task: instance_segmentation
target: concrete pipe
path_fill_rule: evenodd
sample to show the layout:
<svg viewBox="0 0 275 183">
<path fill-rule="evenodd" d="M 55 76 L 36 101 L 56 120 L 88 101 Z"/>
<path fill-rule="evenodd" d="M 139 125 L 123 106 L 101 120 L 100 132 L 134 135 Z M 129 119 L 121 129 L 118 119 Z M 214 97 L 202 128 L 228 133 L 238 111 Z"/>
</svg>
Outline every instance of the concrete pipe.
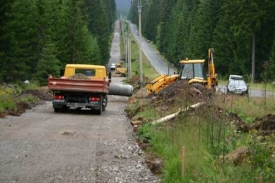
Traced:
<svg viewBox="0 0 275 183">
<path fill-rule="evenodd" d="M 133 92 L 133 87 L 132 85 L 120 84 L 110 83 L 109 94 L 110 95 L 128 96 L 132 96 Z"/>
</svg>

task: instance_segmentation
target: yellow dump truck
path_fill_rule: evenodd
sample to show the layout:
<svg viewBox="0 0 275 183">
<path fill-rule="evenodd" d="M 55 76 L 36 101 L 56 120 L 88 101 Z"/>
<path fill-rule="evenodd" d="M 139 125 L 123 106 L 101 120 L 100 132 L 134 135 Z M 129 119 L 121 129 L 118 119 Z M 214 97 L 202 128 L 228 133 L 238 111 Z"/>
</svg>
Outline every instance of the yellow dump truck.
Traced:
<svg viewBox="0 0 275 183">
<path fill-rule="evenodd" d="M 55 112 L 60 112 L 69 109 L 80 109 L 84 108 L 94 110 L 98 112 L 98 114 L 102 114 L 102 111 L 105 111 L 107 104 L 107 96 L 109 93 L 109 89 L 111 81 L 111 75 L 104 66 L 98 65 L 74 64 L 67 64 L 65 68 L 64 76 L 60 78 L 55 78 L 50 75 L 48 78 L 48 87 L 53 93 L 53 107 Z"/>
</svg>

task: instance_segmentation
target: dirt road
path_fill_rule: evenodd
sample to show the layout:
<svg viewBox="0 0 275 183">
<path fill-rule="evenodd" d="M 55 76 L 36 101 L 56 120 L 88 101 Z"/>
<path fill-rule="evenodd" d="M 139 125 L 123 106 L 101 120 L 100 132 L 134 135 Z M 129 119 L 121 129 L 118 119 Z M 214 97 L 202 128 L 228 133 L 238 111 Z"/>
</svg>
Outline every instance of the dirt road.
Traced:
<svg viewBox="0 0 275 183">
<path fill-rule="evenodd" d="M 109 96 L 109 102 L 105 112 L 101 115 L 91 114 L 90 111 L 70 111 L 63 113 L 54 113 L 51 102 L 46 103 L 35 107 L 18 117 L 8 116 L 0 119 L 0 182 L 21 182 L 25 183 L 44 182 L 94 182 L 98 183 L 127 182 L 137 183 L 144 182 L 159 182 L 158 178 L 153 175 L 145 166 L 143 153 L 138 146 L 132 133 L 132 127 L 124 111 L 128 98 L 121 96 Z M 111 51 L 112 61 L 117 58 L 119 36 L 119 32 L 118 21 L 116 24 L 116 36 L 114 36 L 113 45 Z M 117 78 L 113 77 L 112 82 L 122 82 L 122 78 Z"/>
</svg>

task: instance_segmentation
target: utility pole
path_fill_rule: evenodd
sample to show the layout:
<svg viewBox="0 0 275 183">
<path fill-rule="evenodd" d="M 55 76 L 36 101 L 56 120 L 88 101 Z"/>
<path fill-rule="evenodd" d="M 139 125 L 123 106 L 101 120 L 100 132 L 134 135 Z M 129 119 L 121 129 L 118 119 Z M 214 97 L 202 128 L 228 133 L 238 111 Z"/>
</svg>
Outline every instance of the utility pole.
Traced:
<svg viewBox="0 0 275 183">
<path fill-rule="evenodd" d="M 142 26 L 141 21 L 141 17 L 142 7 L 141 0 L 138 0 L 138 6 L 139 22 L 139 54 L 140 70 L 140 86 L 142 89 L 143 85 L 143 75 L 142 60 L 142 38 L 141 40 L 142 36 L 142 32 L 141 27 Z"/>
<path fill-rule="evenodd" d="M 131 35 L 129 32 L 128 37 L 128 78 L 130 81 L 131 77 Z"/>
</svg>

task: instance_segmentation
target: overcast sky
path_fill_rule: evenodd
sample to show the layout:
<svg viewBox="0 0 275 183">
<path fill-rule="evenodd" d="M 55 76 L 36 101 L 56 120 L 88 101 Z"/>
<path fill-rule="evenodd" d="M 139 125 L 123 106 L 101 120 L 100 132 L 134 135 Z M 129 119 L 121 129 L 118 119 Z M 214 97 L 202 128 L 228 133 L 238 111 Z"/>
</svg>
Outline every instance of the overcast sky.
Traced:
<svg viewBox="0 0 275 183">
<path fill-rule="evenodd" d="M 116 0 L 117 9 L 130 9 L 131 4 L 131 0 Z"/>
</svg>

